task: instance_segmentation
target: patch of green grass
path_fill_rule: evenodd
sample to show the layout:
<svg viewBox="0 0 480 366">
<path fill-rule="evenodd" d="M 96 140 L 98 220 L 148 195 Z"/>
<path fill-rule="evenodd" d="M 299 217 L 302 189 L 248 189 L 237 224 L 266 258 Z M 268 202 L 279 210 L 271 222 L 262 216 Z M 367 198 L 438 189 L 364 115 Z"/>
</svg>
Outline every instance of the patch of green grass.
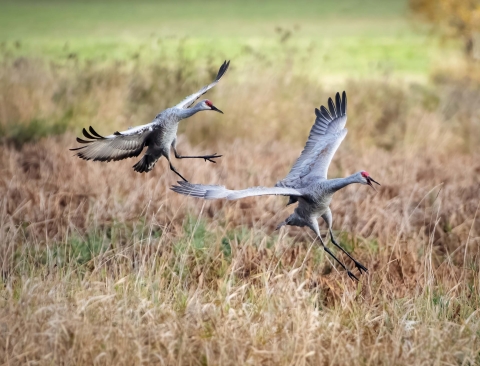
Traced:
<svg viewBox="0 0 480 366">
<path fill-rule="evenodd" d="M 33 273 L 42 268 L 51 268 L 55 267 L 62 268 L 73 267 L 82 273 L 86 271 L 85 265 L 102 253 L 106 251 L 110 244 L 102 235 L 96 232 L 89 232 L 83 236 L 73 235 L 64 241 L 53 243 L 47 247 L 42 246 L 40 247 L 33 246 L 28 248 L 24 248 L 15 254 L 15 262 L 29 273 Z"/>
<path fill-rule="evenodd" d="M 167 276 L 167 281 L 176 281 L 176 279 L 180 279 L 186 283 L 196 282 L 201 275 L 205 282 L 215 281 L 220 277 L 224 276 L 229 267 L 230 259 L 225 254 L 225 246 L 215 233 L 207 229 L 205 220 L 192 216 L 187 216 L 183 226 L 183 236 L 173 244 L 173 255 L 170 259 L 175 278 Z M 199 272 L 191 269 L 193 263 L 204 266 L 208 269 Z M 219 255 L 223 252 L 224 255 Z"/>
<path fill-rule="evenodd" d="M 13 123 L 2 126 L 0 123 L 0 141 L 10 143 L 18 147 L 28 142 L 35 141 L 44 137 L 63 134 L 69 126 L 71 115 L 68 111 L 63 118 L 54 121 L 50 121 L 43 119 L 35 118 L 28 122 L 24 123 Z"/>
<path fill-rule="evenodd" d="M 70 261 L 73 261 L 80 265 L 86 264 L 102 252 L 106 250 L 109 244 L 104 242 L 104 238 L 95 233 L 85 235 L 87 237 L 82 237 L 74 236 L 69 239 L 64 247 L 60 246 L 56 246 L 56 252 L 57 262 L 62 263 L 66 263 Z"/>
<path fill-rule="evenodd" d="M 232 254 L 230 241 L 225 237 L 222 239 L 221 245 L 222 243 L 222 251 L 225 258 L 230 259 Z"/>
<path fill-rule="evenodd" d="M 193 248 L 196 251 L 205 251 L 212 242 L 214 238 L 213 234 L 207 230 L 205 221 L 201 219 L 190 216 L 188 216 L 185 224 L 184 225 L 184 240 L 181 241 L 177 247 L 178 254 L 180 254 L 189 247 Z"/>
<path fill-rule="evenodd" d="M 252 245 L 258 247 L 265 238 L 265 233 L 256 231 L 245 227 L 240 227 L 232 230 L 228 230 L 225 237 L 222 238 L 222 248 L 224 251 L 224 253 L 227 257 L 231 252 L 231 244 L 234 240 L 238 244 L 248 243 L 247 245 Z M 277 236 L 267 235 L 266 243 L 266 247 L 270 248 L 274 245 L 277 238 Z"/>
</svg>

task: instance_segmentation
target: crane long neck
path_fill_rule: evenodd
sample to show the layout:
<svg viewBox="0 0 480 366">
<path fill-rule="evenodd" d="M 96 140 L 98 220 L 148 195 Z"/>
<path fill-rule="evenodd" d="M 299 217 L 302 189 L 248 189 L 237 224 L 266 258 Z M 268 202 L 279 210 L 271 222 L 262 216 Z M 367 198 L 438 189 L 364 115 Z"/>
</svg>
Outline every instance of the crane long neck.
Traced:
<svg viewBox="0 0 480 366">
<path fill-rule="evenodd" d="M 185 109 L 180 109 L 179 115 L 180 119 L 185 119 L 189 117 L 190 117 L 198 112 L 203 110 L 201 106 L 201 104 L 198 104 L 193 107 Z"/>
<path fill-rule="evenodd" d="M 328 179 L 329 185 L 329 187 L 332 194 L 345 187 L 353 183 L 358 183 L 358 181 L 356 175 L 357 174 L 353 174 L 353 175 L 343 178 Z"/>
</svg>

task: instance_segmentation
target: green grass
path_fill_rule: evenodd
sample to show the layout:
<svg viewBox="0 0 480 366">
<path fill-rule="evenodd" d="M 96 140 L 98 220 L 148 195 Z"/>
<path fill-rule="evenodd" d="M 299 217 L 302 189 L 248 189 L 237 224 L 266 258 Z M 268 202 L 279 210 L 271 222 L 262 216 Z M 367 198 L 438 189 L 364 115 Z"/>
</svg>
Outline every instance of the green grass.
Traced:
<svg viewBox="0 0 480 366">
<path fill-rule="evenodd" d="M 271 67 L 283 59 L 296 66 L 294 70 L 322 77 L 326 75 L 357 76 L 392 74 L 415 76 L 427 74 L 432 65 L 445 57 L 436 43 L 413 27 L 409 19 L 406 2 L 397 0 L 341 1 L 268 1 L 264 2 L 244 1 L 151 1 L 130 2 L 113 0 L 77 2 L 73 1 L 22 1 L 4 1 L 0 3 L 0 39 L 4 53 L 27 56 L 44 57 L 60 60 L 73 57 L 83 60 L 125 60 L 139 58 L 147 62 L 175 62 L 180 47 L 187 57 L 201 60 L 228 58 L 233 59 L 236 65 L 250 65 L 255 62 Z"/>
<path fill-rule="evenodd" d="M 0 32 L 2 39 L 12 39 L 28 37 L 53 39 L 95 37 L 122 37 L 130 35 L 144 38 L 152 33 L 162 36 L 236 37 L 269 36 L 274 30 L 272 26 L 281 26 L 283 22 L 287 24 L 300 26 L 304 34 L 315 36 L 325 33 L 323 22 L 330 21 L 341 26 L 331 29 L 337 31 L 347 25 L 344 33 L 358 32 L 358 28 L 350 20 L 373 20 L 362 31 L 376 33 L 377 23 L 387 24 L 392 20 L 402 20 L 407 11 L 405 1 L 391 0 L 387 1 L 371 0 L 362 2 L 349 0 L 341 2 L 333 1 L 269 1 L 261 2 L 249 0 L 245 1 L 139 1 L 135 2 L 106 0 L 100 2 L 90 1 L 21 1 L 3 1 L 0 19 Z"/>
</svg>

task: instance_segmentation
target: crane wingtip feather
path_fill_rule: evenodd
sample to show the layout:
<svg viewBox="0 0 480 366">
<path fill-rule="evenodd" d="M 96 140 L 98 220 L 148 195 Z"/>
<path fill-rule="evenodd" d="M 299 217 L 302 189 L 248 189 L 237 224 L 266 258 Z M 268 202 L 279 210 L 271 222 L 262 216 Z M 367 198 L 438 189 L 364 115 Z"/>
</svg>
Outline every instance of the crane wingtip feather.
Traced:
<svg viewBox="0 0 480 366">
<path fill-rule="evenodd" d="M 102 136 L 95 131 L 92 126 L 89 126 L 89 130 L 91 134 L 92 133 L 95 136 L 100 139 L 104 139 L 105 137 Z"/>
</svg>

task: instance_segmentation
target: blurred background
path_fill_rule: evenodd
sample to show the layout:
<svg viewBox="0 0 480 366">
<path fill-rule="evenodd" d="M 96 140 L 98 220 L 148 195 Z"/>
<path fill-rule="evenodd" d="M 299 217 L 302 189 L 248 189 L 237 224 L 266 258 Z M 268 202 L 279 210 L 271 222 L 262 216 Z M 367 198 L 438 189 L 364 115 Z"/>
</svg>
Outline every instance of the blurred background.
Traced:
<svg viewBox="0 0 480 366">
<path fill-rule="evenodd" d="M 381 365 L 446 364 L 480 365 L 480 276 L 480 149 L 480 0 L 310 0 L 134 1 L 0 0 L 0 359 L 9 364 L 144 364 Z M 370 269 L 355 284 L 326 255 L 307 228 L 273 229 L 295 209 L 282 197 L 258 197 L 232 202 L 195 200 L 169 191 L 177 179 L 162 158 L 148 175 L 135 173 L 131 167 L 138 159 L 107 163 L 81 161 L 70 152 L 83 127 L 91 126 L 103 136 L 152 121 L 155 115 L 212 81 L 224 59 L 232 62 L 221 82 L 205 96 L 226 114 L 202 112 L 180 123 L 178 150 L 182 155 L 223 154 L 217 163 L 173 159 L 175 167 L 192 183 L 221 184 L 233 189 L 273 184 L 286 175 L 304 145 L 314 119 L 314 110 L 343 89 L 348 95 L 348 134 L 329 167 L 329 178 L 342 177 L 364 169 L 383 185 L 377 191 L 355 184 L 337 193 L 332 203 L 334 232 L 342 246 Z"/>
<path fill-rule="evenodd" d="M 0 16 L 0 117 L 0 135 L 3 142 L 17 145 L 46 136 L 81 130 L 81 126 L 92 124 L 103 134 L 129 126 L 150 122 L 156 114 L 210 80 L 225 58 L 233 61 L 227 80 L 208 96 L 226 112 L 225 118 L 204 114 L 191 123 L 180 124 L 191 143 L 240 138 L 291 139 L 301 145 L 313 119 L 312 111 L 337 91 L 347 90 L 351 103 L 349 128 L 357 129 L 354 141 L 362 140 L 389 149 L 401 141 L 418 137 L 415 129 L 425 114 L 435 113 L 435 118 L 448 124 L 462 142 L 449 140 L 449 147 L 470 149 L 478 143 L 478 110 L 479 6 L 477 0 L 416 0 L 272 1 L 138 1 L 134 3 L 120 0 L 92 1 L 2 1 Z"/>
</svg>

